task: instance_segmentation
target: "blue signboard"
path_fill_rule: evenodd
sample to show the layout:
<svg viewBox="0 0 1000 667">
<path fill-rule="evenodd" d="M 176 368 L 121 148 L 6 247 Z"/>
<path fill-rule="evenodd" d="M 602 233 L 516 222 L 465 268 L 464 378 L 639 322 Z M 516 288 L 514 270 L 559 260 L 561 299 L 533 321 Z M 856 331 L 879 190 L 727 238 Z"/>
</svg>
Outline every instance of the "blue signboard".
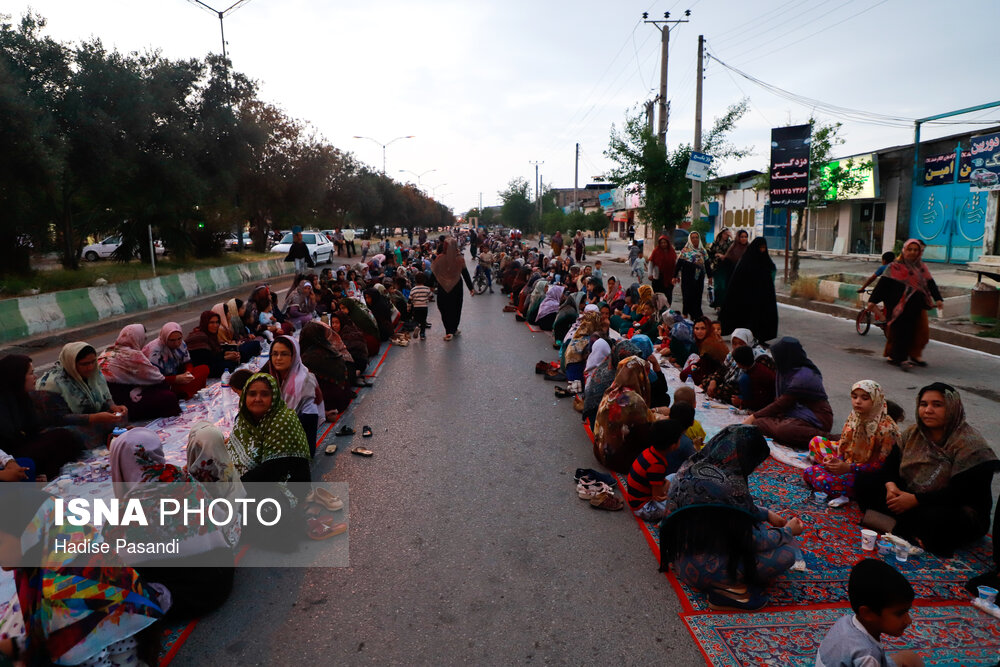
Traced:
<svg viewBox="0 0 1000 667">
<path fill-rule="evenodd" d="M 686 173 L 686 178 L 703 182 L 707 180 L 709 175 L 709 171 L 713 157 L 707 154 L 692 151 Z"/>
<path fill-rule="evenodd" d="M 969 180 L 972 192 L 983 192 L 1000 190 L 1000 133 L 973 137 L 970 143 L 970 152 L 973 171 L 970 175 Z"/>
<path fill-rule="evenodd" d="M 599 194 L 599 202 L 602 207 L 607 211 L 614 209 L 614 198 L 613 191 L 609 191 L 607 192 L 603 192 Z"/>
</svg>

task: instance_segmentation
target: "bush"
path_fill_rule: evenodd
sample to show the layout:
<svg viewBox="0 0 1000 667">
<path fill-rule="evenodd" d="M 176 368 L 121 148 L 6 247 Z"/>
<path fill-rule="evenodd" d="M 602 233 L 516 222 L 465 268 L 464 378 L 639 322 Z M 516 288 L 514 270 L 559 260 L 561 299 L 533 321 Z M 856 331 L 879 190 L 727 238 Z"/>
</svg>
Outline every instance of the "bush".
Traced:
<svg viewBox="0 0 1000 667">
<path fill-rule="evenodd" d="M 817 300 L 819 297 L 819 281 L 814 278 L 804 278 L 799 278 L 791 284 L 790 295 L 793 297 L 811 300 Z"/>
</svg>

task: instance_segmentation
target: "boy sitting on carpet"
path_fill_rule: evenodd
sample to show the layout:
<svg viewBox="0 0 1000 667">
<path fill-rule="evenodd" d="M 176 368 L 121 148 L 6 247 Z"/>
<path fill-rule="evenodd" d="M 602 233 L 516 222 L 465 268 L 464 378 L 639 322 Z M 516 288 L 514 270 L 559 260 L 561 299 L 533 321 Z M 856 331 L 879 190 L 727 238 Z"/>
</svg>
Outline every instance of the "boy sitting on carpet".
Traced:
<svg viewBox="0 0 1000 667">
<path fill-rule="evenodd" d="M 879 639 L 883 633 L 896 637 L 901 636 L 911 622 L 909 611 L 914 598 L 913 588 L 901 573 L 883 561 L 875 559 L 864 559 L 855 565 L 851 572 L 848 584 L 848 597 L 854 613 L 843 616 L 834 624 L 821 643 L 816 658 L 816 667 L 876 667 L 890 665 L 902 667 L 923 667 L 924 661 L 910 650 L 887 655 Z"/>
<path fill-rule="evenodd" d="M 674 390 L 673 403 L 675 406 L 680 403 L 684 403 L 691 406 L 692 410 L 696 408 L 696 394 L 693 388 L 682 384 L 681 386 Z M 706 434 L 701 424 L 697 419 L 693 419 L 689 428 L 685 431 L 685 435 L 692 441 L 695 450 L 700 450 L 703 446 Z"/>
<path fill-rule="evenodd" d="M 679 466 L 671 466 L 667 453 L 677 449 L 683 430 L 683 424 L 672 419 L 655 421 L 650 428 L 649 435 L 654 444 L 641 452 L 634 462 L 626 482 L 626 498 L 633 513 L 638 517 L 649 522 L 659 521 L 666 512 L 667 496 L 669 489 L 668 475 L 676 471 Z"/>
<path fill-rule="evenodd" d="M 757 363 L 752 348 L 744 346 L 732 350 L 732 358 L 736 364 L 742 371 L 738 379 L 738 384 L 740 389 L 739 396 L 732 397 L 732 402 L 735 406 L 752 412 L 761 409 L 775 400 L 775 372 L 764 364 Z"/>
</svg>

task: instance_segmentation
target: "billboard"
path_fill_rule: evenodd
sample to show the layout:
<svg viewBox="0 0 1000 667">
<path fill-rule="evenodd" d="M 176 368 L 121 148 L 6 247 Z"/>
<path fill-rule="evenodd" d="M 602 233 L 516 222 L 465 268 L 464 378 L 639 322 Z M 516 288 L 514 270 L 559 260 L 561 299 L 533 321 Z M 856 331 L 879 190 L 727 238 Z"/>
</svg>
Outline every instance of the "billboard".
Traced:
<svg viewBox="0 0 1000 667">
<path fill-rule="evenodd" d="M 969 177 L 970 192 L 1000 191 L 1000 133 L 989 134 L 971 138 L 970 148 L 972 171 Z"/>
<path fill-rule="evenodd" d="M 775 207 L 786 207 L 801 208 L 806 206 L 808 198 L 811 125 L 807 124 L 772 129 L 771 140 L 770 193 L 770 206 Z"/>
<path fill-rule="evenodd" d="M 926 186 L 954 183 L 955 151 L 948 153 L 929 156 L 924 158 L 924 180 L 921 184 Z M 957 183 L 967 183 L 972 170 L 972 155 L 970 151 L 962 150 Z"/>
<path fill-rule="evenodd" d="M 820 172 L 820 181 L 819 186 L 824 192 L 824 199 L 830 201 L 860 199 L 872 199 L 879 196 L 877 158 L 876 154 L 865 154 L 832 161 L 822 165 Z M 830 183 L 830 174 L 837 168 L 848 171 L 852 176 L 860 176 L 862 179 L 860 187 L 857 191 L 844 195 L 838 192 L 837 186 Z"/>
</svg>

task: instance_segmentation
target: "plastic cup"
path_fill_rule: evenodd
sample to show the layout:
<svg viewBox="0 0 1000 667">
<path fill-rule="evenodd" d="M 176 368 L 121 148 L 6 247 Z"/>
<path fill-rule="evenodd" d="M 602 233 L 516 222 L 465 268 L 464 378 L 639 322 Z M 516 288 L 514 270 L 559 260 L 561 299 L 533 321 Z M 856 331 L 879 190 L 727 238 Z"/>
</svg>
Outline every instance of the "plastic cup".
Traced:
<svg viewBox="0 0 1000 667">
<path fill-rule="evenodd" d="M 814 495 L 814 502 L 818 505 L 822 506 L 826 504 L 828 498 L 828 494 L 824 492 L 820 492 L 816 491 Z"/>
<path fill-rule="evenodd" d="M 979 598 L 988 604 L 995 604 L 998 593 L 997 589 L 989 586 L 978 586 L 978 590 Z"/>
<path fill-rule="evenodd" d="M 868 529 L 862 529 L 861 532 L 862 549 L 866 551 L 875 551 L 878 534 L 876 531 Z"/>
<path fill-rule="evenodd" d="M 907 561 L 909 556 L 909 546 L 897 545 L 895 548 L 895 557 L 897 561 L 902 563 Z"/>
</svg>

